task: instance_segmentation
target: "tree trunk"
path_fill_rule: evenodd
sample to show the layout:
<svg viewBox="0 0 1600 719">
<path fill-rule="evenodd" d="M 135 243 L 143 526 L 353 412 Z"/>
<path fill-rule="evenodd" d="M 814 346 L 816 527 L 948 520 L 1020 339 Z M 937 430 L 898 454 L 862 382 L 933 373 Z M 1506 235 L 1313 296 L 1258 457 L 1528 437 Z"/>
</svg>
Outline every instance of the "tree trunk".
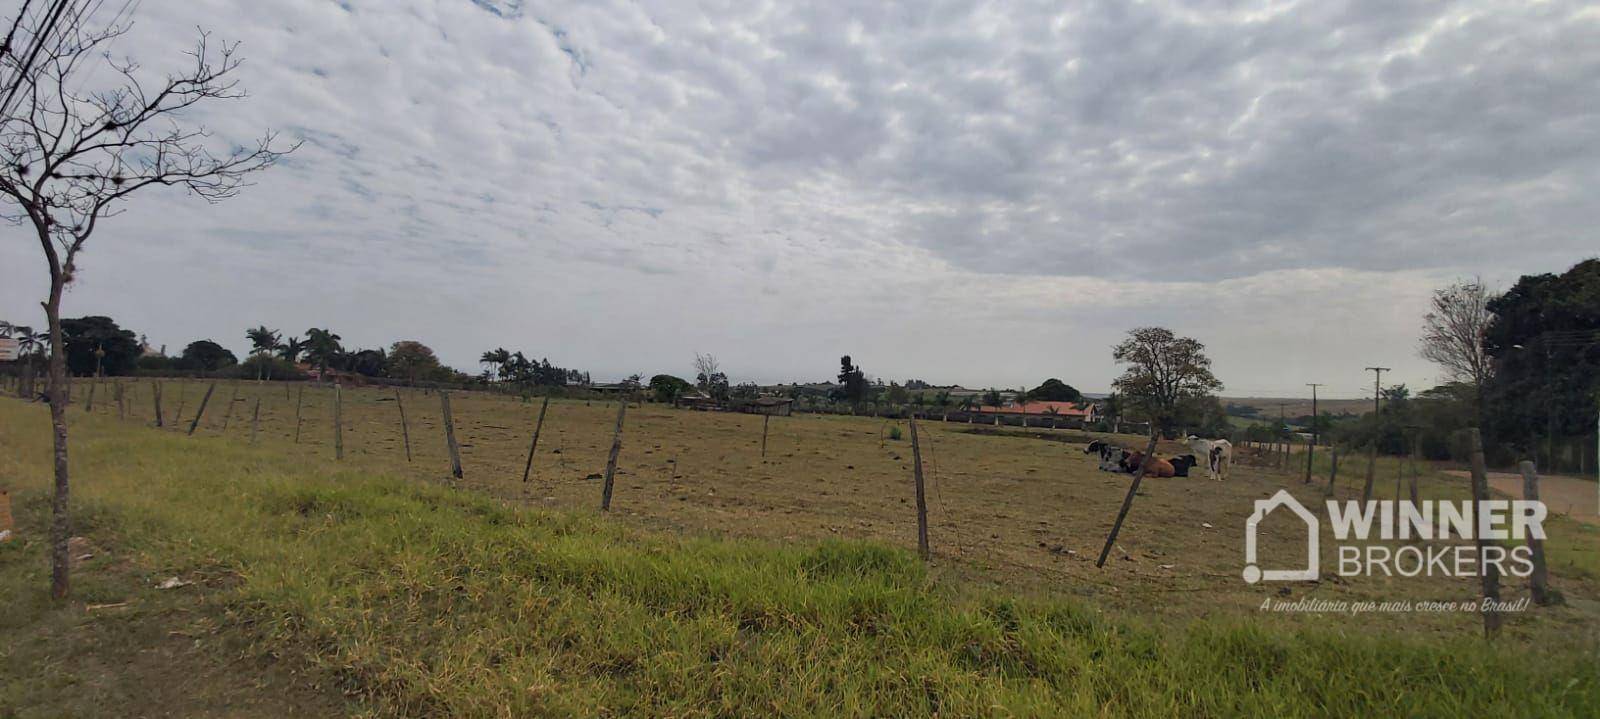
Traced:
<svg viewBox="0 0 1600 719">
<path fill-rule="evenodd" d="M 52 522 L 50 531 L 52 580 L 51 596 L 58 600 L 67 598 L 70 590 L 68 541 L 71 533 L 69 509 L 68 431 L 66 414 L 67 396 L 65 351 L 60 314 L 60 304 L 65 282 L 62 272 L 54 272 L 48 301 L 45 304 L 51 342 L 51 351 L 48 364 L 48 392 L 53 433 L 54 475 L 54 492 L 52 502 Z"/>
</svg>

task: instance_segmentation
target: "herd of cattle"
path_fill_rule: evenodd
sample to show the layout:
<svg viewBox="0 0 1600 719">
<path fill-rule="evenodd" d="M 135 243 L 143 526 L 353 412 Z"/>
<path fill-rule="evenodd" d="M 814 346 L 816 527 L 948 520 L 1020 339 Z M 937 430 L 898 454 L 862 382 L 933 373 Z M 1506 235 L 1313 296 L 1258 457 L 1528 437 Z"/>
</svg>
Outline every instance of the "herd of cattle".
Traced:
<svg viewBox="0 0 1600 719">
<path fill-rule="evenodd" d="M 1191 468 L 1199 465 L 1198 455 L 1206 458 L 1206 465 L 1210 478 L 1220 481 L 1226 478 L 1232 459 L 1232 444 L 1226 440 L 1208 440 L 1191 435 L 1186 438 L 1186 443 L 1194 453 L 1169 458 L 1151 457 L 1147 459 L 1142 451 L 1128 449 L 1103 440 L 1095 440 L 1086 447 L 1085 454 L 1099 454 L 1100 470 L 1127 473 L 1135 473 L 1141 465 L 1145 465 L 1145 475 L 1155 477 L 1187 477 Z"/>
</svg>

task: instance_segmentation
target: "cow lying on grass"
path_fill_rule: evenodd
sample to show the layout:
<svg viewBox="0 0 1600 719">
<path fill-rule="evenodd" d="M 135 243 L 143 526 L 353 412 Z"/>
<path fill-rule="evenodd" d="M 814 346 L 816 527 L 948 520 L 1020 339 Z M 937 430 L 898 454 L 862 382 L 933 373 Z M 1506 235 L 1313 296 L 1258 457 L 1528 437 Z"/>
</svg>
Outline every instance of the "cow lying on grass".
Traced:
<svg viewBox="0 0 1600 719">
<path fill-rule="evenodd" d="M 1104 471 L 1112 471 L 1131 474 L 1137 471 L 1144 457 L 1142 452 L 1123 448 L 1103 440 L 1094 440 L 1084 450 L 1086 454 L 1098 454 L 1100 459 L 1100 469 Z M 1187 477 L 1190 468 L 1194 467 L 1198 462 L 1193 453 L 1169 459 L 1154 458 L 1146 471 L 1146 476 L 1161 477 Z"/>
</svg>

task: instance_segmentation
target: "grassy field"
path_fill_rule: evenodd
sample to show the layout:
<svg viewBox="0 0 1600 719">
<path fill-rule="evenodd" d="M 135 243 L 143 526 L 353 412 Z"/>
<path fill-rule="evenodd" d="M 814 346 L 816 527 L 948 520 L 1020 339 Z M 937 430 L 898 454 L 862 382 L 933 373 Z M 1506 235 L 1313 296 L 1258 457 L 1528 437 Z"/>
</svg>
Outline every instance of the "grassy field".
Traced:
<svg viewBox="0 0 1600 719">
<path fill-rule="evenodd" d="M 1558 524 L 1551 531 L 1554 581 L 1570 603 L 1517 616 L 1494 646 L 1476 639 L 1476 616 L 1262 615 L 1255 607 L 1281 590 L 1239 581 L 1241 528 L 1252 499 L 1284 487 L 1319 498 L 1287 474 L 1242 468 L 1227 484 L 1197 478 L 1150 480 L 1105 571 L 1091 565 L 1127 480 L 1095 471 L 1077 443 L 965 433 L 966 426 L 926 424 L 935 562 L 915 562 L 908 447 L 878 421 L 843 417 L 774 418 L 763 459 L 759 417 L 630 408 L 613 513 L 594 516 L 615 405 L 553 402 L 530 483 L 519 481 L 536 404 L 475 394 L 452 397 L 467 473 L 460 487 L 448 487 L 437 396 L 405 393 L 415 461 L 405 461 L 392 391 L 345 389 L 346 461 L 333 462 L 327 390 L 307 388 L 299 444 L 293 443 L 296 386 L 242 384 L 223 432 L 229 385 L 220 385 L 196 437 L 150 428 L 148 382 L 127 399 L 127 422 L 100 391 L 94 414 L 72 407 L 77 499 L 85 550 L 74 603 L 57 607 L 43 598 L 48 439 L 44 408 L 0 399 L 0 480 L 16 488 L 23 540 L 0 547 L 0 590 L 9 642 L 0 661 L 0 716 L 94 715 L 119 702 L 135 713 L 266 715 L 338 713 L 484 715 L 929 715 L 1106 713 L 1135 715 L 1590 714 L 1600 705 L 1594 533 Z M 1283 585 L 1293 596 L 1470 599 L 1472 584 L 1458 580 L 1372 580 Z M 1459 491 L 1460 482 L 1429 475 L 1423 485 L 1435 497 Z M 260 444 L 251 447 L 249 412 L 261 399 Z M 153 589 L 169 575 L 196 582 L 179 590 Z M 184 415 L 191 417 L 202 387 L 190 385 Z M 170 417 L 178 391 L 169 383 L 163 398 Z"/>
</svg>

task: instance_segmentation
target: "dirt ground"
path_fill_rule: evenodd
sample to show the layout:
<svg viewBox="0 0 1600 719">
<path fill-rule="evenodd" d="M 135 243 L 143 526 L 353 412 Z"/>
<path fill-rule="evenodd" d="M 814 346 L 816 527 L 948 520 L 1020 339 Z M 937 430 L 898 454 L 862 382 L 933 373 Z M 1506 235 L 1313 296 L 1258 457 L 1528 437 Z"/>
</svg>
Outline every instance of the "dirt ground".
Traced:
<svg viewBox="0 0 1600 719">
<path fill-rule="evenodd" d="M 1333 577 L 1325 570 L 1323 582 L 1246 584 L 1242 579 L 1244 526 L 1255 501 L 1285 488 L 1309 506 L 1321 506 L 1324 480 L 1308 486 L 1295 474 L 1237 465 L 1229 482 L 1213 482 L 1203 476 L 1145 480 L 1105 568 L 1094 564 L 1130 480 L 1127 475 L 1100 472 L 1080 442 L 973 433 L 969 425 L 923 422 L 921 436 L 936 573 L 1023 594 L 1078 596 L 1103 607 L 1173 617 L 1227 614 L 1341 630 L 1472 633 L 1480 620 L 1474 614 L 1266 615 L 1258 610 L 1264 599 L 1471 600 L 1475 582 L 1444 577 Z M 667 531 L 747 537 L 780 543 L 830 537 L 870 539 L 913 549 L 916 544 L 911 444 L 903 421 L 815 414 L 771 418 L 763 458 L 761 416 L 687 411 L 647 404 L 628 408 L 612 514 L 625 521 Z M 617 411 L 616 402 L 552 401 L 527 484 L 520 481 L 539 402 L 481 393 L 452 393 L 451 401 L 467 487 L 531 505 L 568 510 L 598 511 L 604 467 Z M 406 460 L 394 389 L 344 388 L 345 461 L 352 466 L 445 482 L 449 469 L 438 394 L 406 389 L 400 394 L 409 424 L 412 462 Z M 255 403 L 260 400 L 259 442 L 280 444 L 316 460 L 333 460 L 332 388 L 313 385 L 242 382 L 219 383 L 196 435 L 250 441 Z M 1512 620 L 1509 632 L 1554 641 L 1595 641 L 1600 617 L 1600 583 L 1585 563 L 1552 564 L 1553 581 L 1574 602 Z M 1304 528 L 1275 514 L 1261 527 L 1262 564 L 1293 564 L 1304 551 Z M 163 405 L 168 431 L 186 431 L 206 383 L 164 382 Z M 123 400 L 130 419 L 153 423 L 150 381 L 128 385 Z M 1437 474 L 1422 478 L 1423 496 L 1463 496 L 1465 481 Z M 118 412 L 109 386 L 97 393 L 95 412 Z M 1342 477 L 1336 498 L 1359 498 L 1359 487 Z M 1324 568 L 1336 562 L 1330 541 L 1321 554 Z M 294 445 L 296 402 L 301 402 L 300 441 Z M 1381 497 L 1394 494 L 1388 480 L 1379 483 Z M 172 421 L 180 401 L 184 406 L 181 427 Z M 1523 590 L 1507 585 L 1505 596 L 1516 598 Z M 888 436 L 895 425 L 905 434 L 899 441 Z M 84 386 L 72 411 L 83 411 Z M 1116 437 L 1130 447 L 1142 438 Z"/>
<path fill-rule="evenodd" d="M 1552 512 L 1563 514 L 1577 521 L 1600 527 L 1600 495 L 1595 482 L 1565 475 L 1546 475 L 1539 478 L 1539 490 L 1540 498 Z M 1493 491 L 1514 498 L 1523 498 L 1523 478 L 1519 473 L 1489 472 L 1487 477 Z M 1469 478 L 1469 473 L 1459 470 L 1451 470 L 1446 473 L 1454 477 Z"/>
</svg>

